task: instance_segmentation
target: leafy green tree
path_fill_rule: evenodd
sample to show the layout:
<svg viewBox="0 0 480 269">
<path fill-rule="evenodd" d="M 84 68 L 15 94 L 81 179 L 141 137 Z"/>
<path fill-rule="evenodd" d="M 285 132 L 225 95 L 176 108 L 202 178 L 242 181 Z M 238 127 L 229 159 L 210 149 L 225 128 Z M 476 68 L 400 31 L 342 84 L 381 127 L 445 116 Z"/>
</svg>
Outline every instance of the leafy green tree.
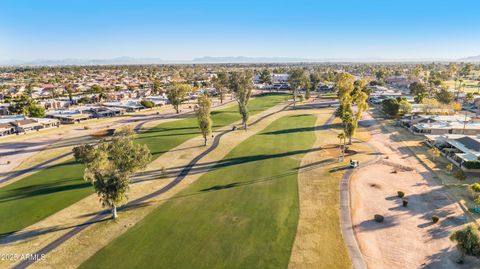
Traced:
<svg viewBox="0 0 480 269">
<path fill-rule="evenodd" d="M 468 77 L 471 73 L 473 70 L 474 65 L 471 63 L 467 63 L 461 68 L 459 73 L 461 77 Z"/>
<path fill-rule="evenodd" d="M 375 75 L 377 80 L 379 81 L 383 81 L 386 77 L 387 79 L 388 74 L 388 70 L 385 68 L 380 68 L 380 69 L 376 71 Z"/>
<path fill-rule="evenodd" d="M 390 116 L 397 116 L 399 113 L 400 106 L 398 101 L 399 100 L 391 98 L 393 99 L 386 99 L 382 101 L 382 108 L 385 113 Z"/>
<path fill-rule="evenodd" d="M 310 87 L 312 92 L 316 92 L 320 83 L 321 83 L 322 79 L 322 77 L 320 73 L 316 71 L 315 71 L 311 73 L 310 73 L 309 77 L 310 83 Z"/>
<path fill-rule="evenodd" d="M 422 110 L 423 108 L 423 113 L 428 114 L 433 114 L 438 113 L 437 111 L 440 107 L 440 106 L 439 102 L 435 99 L 431 98 L 424 98 L 421 103 L 423 105 Z"/>
<path fill-rule="evenodd" d="M 217 92 L 221 103 L 223 103 L 224 100 L 226 95 L 228 92 L 228 82 L 229 84 L 228 78 L 228 74 L 224 72 L 219 72 L 212 82 L 213 82 L 213 86 L 216 90 Z"/>
<path fill-rule="evenodd" d="M 191 86 L 189 84 L 181 83 L 173 83 L 168 86 L 167 91 L 167 97 L 170 102 L 176 111 L 177 115 L 180 112 L 179 107 L 184 100 L 187 95 L 191 90 Z"/>
<path fill-rule="evenodd" d="M 403 115 L 407 114 L 411 114 L 412 112 L 412 105 L 406 100 L 402 99 L 399 103 L 399 114 Z"/>
<path fill-rule="evenodd" d="M 111 142 L 103 142 L 99 144 L 95 151 L 95 156 L 86 165 L 84 176 L 85 180 L 91 182 L 104 207 L 110 207 L 112 210 L 113 219 L 117 218 L 117 207 L 127 200 L 127 194 L 131 180 L 130 177 L 133 173 L 145 168 L 151 159 L 151 155 L 148 146 L 134 143 L 131 132 L 121 132 L 113 138 Z"/>
<path fill-rule="evenodd" d="M 410 75 L 410 77 L 414 79 L 421 80 L 423 75 L 423 69 L 422 65 L 418 64 L 411 70 Z"/>
<path fill-rule="evenodd" d="M 357 127 L 358 127 L 358 123 L 355 119 L 351 112 L 347 112 L 345 113 L 344 113 L 341 119 L 344 126 L 344 132 L 346 136 L 349 140 L 349 144 L 351 144 L 351 141 Z"/>
<path fill-rule="evenodd" d="M 25 91 L 26 89 L 26 93 L 28 96 L 32 96 L 33 90 L 33 83 L 28 83 L 26 86 Z"/>
<path fill-rule="evenodd" d="M 432 157 L 434 161 L 439 157 L 441 156 L 441 153 L 439 149 L 435 147 L 433 147 L 428 150 L 429 153 Z"/>
<path fill-rule="evenodd" d="M 422 102 L 424 98 L 428 97 L 429 95 L 427 88 L 424 83 L 418 82 L 414 82 L 409 86 L 410 92 L 410 94 L 414 96 L 415 102 L 420 103 Z"/>
<path fill-rule="evenodd" d="M 81 145 L 73 148 L 72 150 L 75 158 L 77 162 L 84 164 L 85 164 L 89 163 L 93 161 L 95 157 L 96 149 L 94 145 L 87 144 L 83 144 Z"/>
<path fill-rule="evenodd" d="M 466 178 L 466 176 L 464 172 L 462 171 L 464 170 L 459 169 L 458 168 L 454 174 L 454 176 L 457 180 L 462 181 L 464 181 Z"/>
<path fill-rule="evenodd" d="M 33 105 L 29 105 L 29 106 L 27 109 L 28 112 L 27 113 L 28 116 L 37 118 L 41 118 L 45 117 L 46 114 L 45 109 L 43 106 L 37 105 L 31 104 Z"/>
<path fill-rule="evenodd" d="M 271 85 L 272 83 L 272 76 L 269 70 L 267 69 L 263 69 L 260 74 L 260 79 L 262 82 L 263 83 L 267 85 Z"/>
<path fill-rule="evenodd" d="M 142 100 L 140 103 L 143 107 L 148 108 L 153 108 L 155 105 L 155 103 L 151 101 L 147 100 Z"/>
<path fill-rule="evenodd" d="M 348 144 L 352 144 L 352 138 L 358 126 L 358 123 L 361 118 L 361 115 L 369 108 L 367 100 L 368 100 L 368 95 L 366 87 L 366 81 L 362 80 L 355 81 L 355 78 L 350 74 L 346 73 L 342 73 L 338 75 L 336 83 L 336 88 L 338 92 L 338 97 L 340 104 L 339 108 L 337 110 L 336 114 L 342 121 L 345 133 L 349 140 Z M 356 104 L 357 108 L 356 112 L 354 113 L 352 108 L 352 104 Z"/>
<path fill-rule="evenodd" d="M 199 96 L 198 101 L 197 117 L 200 130 L 204 139 L 204 147 L 205 145 L 206 147 L 207 143 L 208 136 L 210 136 L 212 132 L 212 122 L 210 114 L 211 110 L 211 102 L 207 94 L 203 94 Z"/>
<path fill-rule="evenodd" d="M 152 86 L 152 93 L 154 94 L 158 94 L 162 92 L 161 85 L 161 84 L 160 80 L 156 79 L 155 79 Z"/>
<path fill-rule="evenodd" d="M 104 90 L 101 86 L 97 85 L 95 85 L 91 86 L 91 90 L 90 88 L 91 93 L 100 93 L 104 91 Z"/>
<path fill-rule="evenodd" d="M 305 99 L 308 100 L 311 98 L 311 82 L 309 76 L 305 76 L 303 84 L 305 89 Z"/>
<path fill-rule="evenodd" d="M 296 102 L 298 95 L 299 91 L 301 88 L 305 88 L 307 81 L 307 77 L 304 69 L 299 68 L 295 68 L 290 74 L 288 81 L 289 82 L 293 97 L 293 105 L 294 109 L 296 106 Z"/>
<path fill-rule="evenodd" d="M 454 63 L 450 63 L 447 68 L 447 72 L 449 77 L 452 78 L 453 78 L 457 77 L 458 73 L 458 66 Z"/>
<path fill-rule="evenodd" d="M 442 88 L 436 93 L 435 98 L 441 103 L 446 104 L 450 104 L 453 100 L 454 97 L 452 93 L 445 88 Z"/>
<path fill-rule="evenodd" d="M 73 90 L 73 85 L 69 83 L 68 82 L 65 86 L 65 91 L 67 92 L 69 99 L 70 102 L 74 101 L 73 100 L 72 92 Z"/>
<path fill-rule="evenodd" d="M 450 240 L 457 243 L 457 248 L 461 254 L 458 261 L 459 263 L 463 263 L 465 256 L 468 255 L 478 257 L 480 256 L 480 237 L 478 232 L 478 228 L 472 225 L 469 225 L 464 228 L 456 231 L 450 236 Z"/>
<path fill-rule="evenodd" d="M 9 108 L 9 111 L 13 114 L 18 114 L 26 116 L 35 117 L 45 117 L 45 108 L 36 104 L 34 100 L 30 97 L 26 95 L 22 95 L 17 99 L 13 100 L 12 104 Z"/>
<path fill-rule="evenodd" d="M 84 96 L 80 98 L 77 102 L 77 103 L 81 104 L 85 104 L 92 103 L 92 99 L 90 97 Z"/>
<path fill-rule="evenodd" d="M 450 173 L 454 170 L 452 169 L 454 168 L 452 163 L 448 163 L 445 168 L 448 174 L 452 174 Z"/>
<path fill-rule="evenodd" d="M 253 76 L 252 72 L 247 71 L 242 72 L 234 72 L 230 73 L 229 80 L 229 87 L 232 91 L 239 106 L 239 111 L 242 117 L 242 122 L 245 132 L 247 129 L 247 123 L 249 116 L 249 111 L 247 106 L 250 99 L 253 87 L 252 83 Z"/>
</svg>

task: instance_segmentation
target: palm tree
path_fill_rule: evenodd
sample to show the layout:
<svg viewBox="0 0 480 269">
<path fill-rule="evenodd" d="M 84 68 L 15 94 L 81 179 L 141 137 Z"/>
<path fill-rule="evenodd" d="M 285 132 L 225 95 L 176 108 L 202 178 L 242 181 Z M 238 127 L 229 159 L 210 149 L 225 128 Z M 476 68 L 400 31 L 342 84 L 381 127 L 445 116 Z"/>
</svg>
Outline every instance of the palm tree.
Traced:
<svg viewBox="0 0 480 269">
<path fill-rule="evenodd" d="M 337 135 L 337 139 L 338 137 L 340 141 L 339 144 L 339 157 L 338 159 L 342 161 L 344 160 L 345 146 L 346 140 L 346 136 L 345 132 L 342 132 Z M 343 142 L 343 150 L 342 147 L 342 140 Z"/>
</svg>

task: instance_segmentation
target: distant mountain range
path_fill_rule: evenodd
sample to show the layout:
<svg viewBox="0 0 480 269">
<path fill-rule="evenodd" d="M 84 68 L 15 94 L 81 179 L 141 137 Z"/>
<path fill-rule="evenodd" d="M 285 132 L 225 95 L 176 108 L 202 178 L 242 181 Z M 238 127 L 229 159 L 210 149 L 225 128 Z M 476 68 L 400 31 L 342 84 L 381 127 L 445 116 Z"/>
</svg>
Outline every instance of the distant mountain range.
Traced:
<svg viewBox="0 0 480 269">
<path fill-rule="evenodd" d="M 460 59 L 459 60 L 459 61 L 464 62 L 480 62 L 480 55 L 476 55 L 478 56 L 473 56 Z"/>
<path fill-rule="evenodd" d="M 80 59 L 72 58 L 57 60 L 41 59 L 30 61 L 13 60 L 0 61 L 0 66 L 54 66 L 77 65 L 122 65 L 145 64 L 171 64 L 220 63 L 288 63 L 311 62 L 354 62 L 358 63 L 365 62 L 426 62 L 438 61 L 445 62 L 451 61 L 460 62 L 480 62 L 480 55 L 457 59 L 402 59 L 372 58 L 322 58 L 316 59 L 300 58 L 278 57 L 247 57 L 243 56 L 231 57 L 214 57 L 208 56 L 197 58 L 190 60 L 180 60 L 176 61 L 170 60 L 165 60 L 158 58 L 135 58 L 126 56 L 108 59 Z"/>
<path fill-rule="evenodd" d="M 57 60 L 39 59 L 31 61 L 11 60 L 4 61 L 0 61 L 0 65 L 7 66 L 51 66 L 74 65 L 117 65 L 140 64 L 162 64 L 166 62 L 161 59 L 155 58 L 136 58 L 124 56 L 110 59 L 80 59 L 72 58 Z"/>
</svg>

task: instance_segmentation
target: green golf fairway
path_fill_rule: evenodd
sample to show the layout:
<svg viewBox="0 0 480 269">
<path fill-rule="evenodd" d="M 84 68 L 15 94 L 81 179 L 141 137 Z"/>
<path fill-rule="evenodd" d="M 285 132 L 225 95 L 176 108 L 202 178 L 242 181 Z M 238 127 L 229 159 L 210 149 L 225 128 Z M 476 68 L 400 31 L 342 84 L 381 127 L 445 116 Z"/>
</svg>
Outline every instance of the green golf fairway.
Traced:
<svg viewBox="0 0 480 269">
<path fill-rule="evenodd" d="M 136 225 L 98 252 L 83 264 L 80 268 L 281 268 L 287 268 L 298 220 L 298 192 L 297 177 L 299 165 L 304 154 L 309 151 L 315 140 L 314 127 L 316 119 L 312 114 L 280 118 L 260 133 L 251 137 L 236 147 L 210 171 L 202 176 L 188 187 L 156 209 Z"/>
<path fill-rule="evenodd" d="M 6 186 L 0 189 L 0 216 L 2 216 L 0 223 L 0 236 L 20 230 L 41 220 L 93 193 L 93 188 L 90 183 L 83 181 L 83 174 L 84 166 L 76 162 L 72 159 L 45 169 Z M 138 142 L 147 144 L 155 157 L 200 134 L 195 116 L 160 124 L 139 135 Z M 265 94 L 251 100 L 248 106 L 252 115 L 261 112 L 285 100 L 286 94 Z M 220 128 L 241 119 L 237 105 L 212 112 L 212 119 L 214 123 L 214 128 Z"/>
</svg>

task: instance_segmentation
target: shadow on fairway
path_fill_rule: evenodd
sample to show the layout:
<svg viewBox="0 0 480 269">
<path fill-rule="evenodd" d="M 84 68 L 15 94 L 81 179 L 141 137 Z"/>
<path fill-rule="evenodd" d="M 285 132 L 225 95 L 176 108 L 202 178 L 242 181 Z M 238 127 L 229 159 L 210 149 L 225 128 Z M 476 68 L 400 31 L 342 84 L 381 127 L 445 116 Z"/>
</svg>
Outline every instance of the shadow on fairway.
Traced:
<svg viewBox="0 0 480 269">
<path fill-rule="evenodd" d="M 50 227 L 31 230 L 26 230 L 18 232 L 16 231 L 8 232 L 0 234 L 0 245 L 12 243 L 23 240 L 50 233 L 74 228 L 79 227 L 85 226 L 110 220 L 110 218 L 105 218 L 103 219 L 86 222 L 76 225 L 67 226 L 63 227 L 55 226 Z M 104 214 L 108 213 L 107 210 Z"/>
<path fill-rule="evenodd" d="M 54 193 L 79 189 L 90 187 L 92 185 L 88 182 L 85 182 L 77 184 L 63 185 L 69 182 L 79 181 L 79 179 L 68 179 L 70 180 L 65 180 L 48 183 L 43 184 L 39 185 L 30 185 L 30 186 L 15 188 L 17 189 L 8 190 L 0 196 L 0 203 L 15 200 L 32 197 L 33 196 L 46 195 Z"/>
<path fill-rule="evenodd" d="M 322 148 L 318 147 L 320 148 L 315 148 L 304 150 L 293 151 L 267 155 L 262 155 L 246 156 L 226 159 L 216 162 L 210 162 L 200 163 L 193 166 L 189 172 L 190 175 L 201 173 L 211 170 L 221 168 L 237 165 L 258 161 L 266 160 L 276 158 L 280 158 L 284 157 L 291 156 L 313 152 L 322 150 Z M 186 167 L 184 166 L 170 167 L 165 174 L 160 170 L 148 172 L 148 174 L 143 173 L 138 176 L 138 180 L 134 180 L 134 183 L 158 179 L 160 177 L 167 177 L 176 175 Z M 310 164 L 313 166 L 316 164 Z"/>
</svg>

